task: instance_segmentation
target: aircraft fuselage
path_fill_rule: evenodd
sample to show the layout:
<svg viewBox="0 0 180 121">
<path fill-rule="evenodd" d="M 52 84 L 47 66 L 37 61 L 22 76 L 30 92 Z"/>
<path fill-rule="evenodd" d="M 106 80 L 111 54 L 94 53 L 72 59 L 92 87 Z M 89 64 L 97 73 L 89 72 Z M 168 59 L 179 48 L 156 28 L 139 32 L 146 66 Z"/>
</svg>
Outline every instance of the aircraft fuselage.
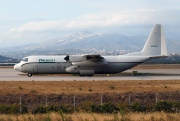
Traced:
<svg viewBox="0 0 180 121">
<path fill-rule="evenodd" d="M 86 61 L 82 61 L 82 63 L 74 63 L 70 62 L 65 60 L 66 55 L 61 55 L 63 56 L 33 56 L 25 57 L 19 64 L 15 65 L 14 69 L 25 73 L 40 74 L 70 74 L 68 73 L 74 74 L 78 74 L 83 75 L 84 73 L 88 73 L 84 75 L 88 75 L 99 74 L 111 74 L 118 73 L 131 68 L 149 59 L 149 57 L 145 56 L 140 57 L 132 56 L 125 56 L 121 55 L 117 56 L 102 56 L 104 59 L 105 63 L 99 63 L 99 64 L 95 62 L 95 64 L 91 63 L 90 65 L 86 64 L 83 64 L 83 62 L 87 62 Z"/>
<path fill-rule="evenodd" d="M 32 76 L 32 74 L 68 74 L 66 73 L 72 74 L 76 74 L 90 76 L 96 74 L 112 74 L 121 72 L 131 68 L 149 59 L 154 58 L 159 58 L 166 57 L 167 55 L 166 41 L 165 40 L 163 28 L 160 24 L 156 24 L 152 30 L 141 52 L 129 53 L 124 55 L 112 56 L 102 56 L 99 54 L 93 54 L 77 55 L 73 55 L 51 56 L 30 56 L 23 58 L 23 59 L 20 63 L 15 65 L 13 69 L 26 73 L 28 73 L 28 76 Z"/>
</svg>

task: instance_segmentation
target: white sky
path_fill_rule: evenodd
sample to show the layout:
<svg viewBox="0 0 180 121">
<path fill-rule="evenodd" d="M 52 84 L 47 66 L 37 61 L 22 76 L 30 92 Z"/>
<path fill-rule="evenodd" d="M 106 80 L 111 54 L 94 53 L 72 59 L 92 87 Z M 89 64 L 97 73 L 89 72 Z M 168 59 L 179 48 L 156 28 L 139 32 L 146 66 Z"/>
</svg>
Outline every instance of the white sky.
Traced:
<svg viewBox="0 0 180 121">
<path fill-rule="evenodd" d="M 113 32 L 120 33 L 128 35 L 148 35 L 154 24 L 158 23 L 164 26 L 166 36 L 176 39 L 180 38 L 180 0 L 28 0 L 0 0 L 0 43 L 1 47 L 27 44 L 32 43 L 37 43 L 42 41 L 56 38 L 60 38 L 68 34 L 83 31 L 88 31 L 96 33 L 109 32 Z"/>
</svg>

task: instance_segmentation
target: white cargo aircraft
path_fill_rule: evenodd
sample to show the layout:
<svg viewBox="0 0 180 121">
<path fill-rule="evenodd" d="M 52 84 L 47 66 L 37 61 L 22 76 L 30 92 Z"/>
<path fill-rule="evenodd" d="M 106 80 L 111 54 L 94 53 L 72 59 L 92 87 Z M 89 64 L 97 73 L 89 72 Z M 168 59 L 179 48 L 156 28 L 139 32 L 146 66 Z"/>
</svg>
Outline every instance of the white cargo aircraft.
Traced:
<svg viewBox="0 0 180 121">
<path fill-rule="evenodd" d="M 95 74 L 112 74 L 121 72 L 131 68 L 143 62 L 153 58 L 158 58 L 165 57 L 167 56 L 167 52 L 165 39 L 164 35 L 163 28 L 160 24 L 156 24 L 150 34 L 144 47 L 141 52 L 129 53 L 129 54 L 114 56 L 102 56 L 98 54 L 75 55 L 49 56 L 29 56 L 22 59 L 22 61 L 14 66 L 14 69 L 21 72 L 27 73 L 27 76 L 31 77 L 33 73 L 34 74 L 78 74 L 81 76 L 91 76 Z"/>
</svg>

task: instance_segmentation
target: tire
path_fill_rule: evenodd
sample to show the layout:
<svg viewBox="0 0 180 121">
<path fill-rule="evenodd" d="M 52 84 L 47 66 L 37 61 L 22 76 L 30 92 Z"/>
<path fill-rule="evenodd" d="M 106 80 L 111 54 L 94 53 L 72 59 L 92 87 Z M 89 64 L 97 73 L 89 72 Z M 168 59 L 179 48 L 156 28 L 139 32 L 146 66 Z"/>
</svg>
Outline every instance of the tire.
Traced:
<svg viewBox="0 0 180 121">
<path fill-rule="evenodd" d="M 30 77 L 32 76 L 32 73 L 28 73 L 27 76 Z"/>
</svg>

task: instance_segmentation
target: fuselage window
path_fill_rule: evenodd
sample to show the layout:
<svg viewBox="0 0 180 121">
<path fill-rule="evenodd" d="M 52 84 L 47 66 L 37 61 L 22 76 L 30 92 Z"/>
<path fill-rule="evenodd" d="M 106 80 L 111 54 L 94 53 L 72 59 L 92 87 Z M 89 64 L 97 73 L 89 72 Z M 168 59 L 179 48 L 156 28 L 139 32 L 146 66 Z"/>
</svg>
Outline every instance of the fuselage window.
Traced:
<svg viewBox="0 0 180 121">
<path fill-rule="evenodd" d="M 24 62 L 28 62 L 28 58 L 23 58 L 22 61 Z"/>
<path fill-rule="evenodd" d="M 25 62 L 28 62 L 28 58 L 25 58 Z"/>
</svg>

